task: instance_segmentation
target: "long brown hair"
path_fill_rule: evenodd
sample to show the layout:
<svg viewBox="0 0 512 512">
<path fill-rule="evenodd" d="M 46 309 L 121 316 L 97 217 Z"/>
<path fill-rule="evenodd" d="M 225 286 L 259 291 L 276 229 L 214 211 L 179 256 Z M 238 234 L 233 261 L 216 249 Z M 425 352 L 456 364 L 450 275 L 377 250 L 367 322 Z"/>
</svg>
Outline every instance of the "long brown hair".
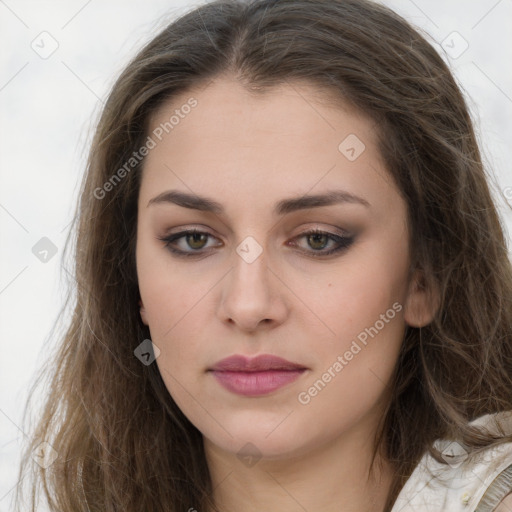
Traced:
<svg viewBox="0 0 512 512">
<path fill-rule="evenodd" d="M 76 291 L 70 323 L 45 368 L 50 383 L 47 398 L 20 468 L 20 478 L 30 474 L 31 510 L 35 510 L 40 483 L 52 511 L 174 511 L 215 509 L 201 435 L 171 399 L 155 364 L 143 365 L 134 355 L 135 348 L 151 334 L 139 317 L 139 295 L 135 261 L 137 203 L 143 160 L 127 168 L 126 163 L 148 139 L 148 119 L 164 101 L 225 74 L 233 75 L 253 94 L 261 94 L 285 82 L 304 81 L 347 102 L 374 119 L 387 169 L 407 203 L 411 238 L 412 269 L 421 270 L 422 286 L 438 292 L 439 306 L 434 321 L 423 329 L 408 327 L 392 384 L 392 397 L 375 441 L 375 451 L 382 445 L 396 472 L 385 510 L 389 512 L 401 487 L 426 452 L 443 461 L 432 445 L 437 438 L 459 439 L 470 453 L 512 439 L 510 432 L 493 435 L 467 423 L 484 414 L 512 410 L 512 271 L 501 223 L 491 195 L 465 99 L 444 61 L 423 36 L 389 8 L 367 0 L 218 0 L 201 6 L 175 20 L 139 52 L 113 86 L 97 126 L 75 216 L 76 238 L 70 231 L 65 250 L 73 243 L 75 267 L 72 272 Z M 45 471 L 32 460 L 32 452 L 43 442 L 49 443 L 59 456 Z M 124 164 L 126 173 L 114 186 L 104 186 Z"/>
</svg>

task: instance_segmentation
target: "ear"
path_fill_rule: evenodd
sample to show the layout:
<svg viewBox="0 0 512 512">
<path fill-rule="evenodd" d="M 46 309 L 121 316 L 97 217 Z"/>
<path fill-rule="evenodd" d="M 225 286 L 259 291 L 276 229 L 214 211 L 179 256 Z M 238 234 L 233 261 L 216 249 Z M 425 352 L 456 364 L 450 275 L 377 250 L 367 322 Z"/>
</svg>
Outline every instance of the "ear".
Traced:
<svg viewBox="0 0 512 512">
<path fill-rule="evenodd" d="M 405 302 L 404 313 L 404 319 L 407 325 L 419 328 L 424 327 L 432 322 L 439 307 L 439 294 L 437 289 L 432 285 L 427 283 L 424 275 L 421 270 L 416 270 L 410 279 L 407 297 Z"/>
<path fill-rule="evenodd" d="M 147 318 L 146 313 L 142 300 L 139 300 L 140 312 L 141 317 L 142 321 L 145 325 L 149 325 Z"/>
</svg>

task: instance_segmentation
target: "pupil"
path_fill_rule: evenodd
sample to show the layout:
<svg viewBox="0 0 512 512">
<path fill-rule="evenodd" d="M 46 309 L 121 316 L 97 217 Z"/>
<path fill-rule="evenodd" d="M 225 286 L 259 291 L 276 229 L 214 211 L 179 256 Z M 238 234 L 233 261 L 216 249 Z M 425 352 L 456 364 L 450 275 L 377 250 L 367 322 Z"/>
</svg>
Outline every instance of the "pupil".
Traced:
<svg viewBox="0 0 512 512">
<path fill-rule="evenodd" d="M 198 247 L 194 247 L 194 242 L 195 243 L 199 241 L 199 243 L 201 238 L 205 239 L 205 235 L 200 233 L 194 233 L 189 235 L 192 239 L 193 240 L 191 246 L 193 246 L 194 248 L 198 248 Z M 201 248 L 201 243 L 199 247 L 200 248 Z"/>
<path fill-rule="evenodd" d="M 309 236 L 310 241 L 313 240 L 313 243 L 310 245 L 314 248 L 319 249 L 324 248 L 326 239 L 326 235 L 322 234 L 314 234 Z M 318 242 L 320 242 L 320 246 L 318 246 L 314 245 Z M 324 243 L 321 243 L 321 242 L 323 238 Z"/>
</svg>

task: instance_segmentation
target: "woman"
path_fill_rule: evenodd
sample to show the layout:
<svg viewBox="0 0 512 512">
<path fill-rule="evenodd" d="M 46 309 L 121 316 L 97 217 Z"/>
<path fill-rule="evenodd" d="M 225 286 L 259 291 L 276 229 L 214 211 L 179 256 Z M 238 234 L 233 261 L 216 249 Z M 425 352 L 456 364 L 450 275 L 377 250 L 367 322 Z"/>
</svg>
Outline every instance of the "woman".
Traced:
<svg viewBox="0 0 512 512">
<path fill-rule="evenodd" d="M 31 463 L 32 450 L 44 448 L 32 490 L 32 510 L 40 476 L 52 510 L 232 511 L 237 510 L 474 511 L 511 509 L 512 431 L 509 413 L 512 409 L 512 272 L 501 225 L 489 190 L 466 103 L 447 66 L 425 39 L 393 11 L 367 0 L 220 1 L 199 7 L 168 26 L 135 57 L 114 85 L 98 125 L 77 210 L 76 271 L 77 303 L 56 364 L 49 397 L 20 472 Z"/>
</svg>

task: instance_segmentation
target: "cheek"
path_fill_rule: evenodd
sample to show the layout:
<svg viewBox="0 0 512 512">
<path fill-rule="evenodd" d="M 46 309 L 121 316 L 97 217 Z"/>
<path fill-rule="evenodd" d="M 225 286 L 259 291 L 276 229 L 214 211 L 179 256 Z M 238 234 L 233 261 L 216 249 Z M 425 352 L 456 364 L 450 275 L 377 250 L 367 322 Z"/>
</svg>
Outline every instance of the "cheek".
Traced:
<svg viewBox="0 0 512 512">
<path fill-rule="evenodd" d="M 182 272 L 170 268 L 168 258 L 155 258 L 141 250 L 137 262 L 140 295 L 143 301 L 152 342 L 159 348 L 160 354 L 155 361 L 169 393 L 178 402 L 182 392 L 181 387 L 190 388 L 190 378 L 200 361 L 198 355 L 205 348 L 198 345 L 204 337 L 204 323 L 197 317 L 203 314 L 207 299 L 206 295 L 211 287 Z M 186 396 L 181 399 L 186 400 Z"/>
<path fill-rule="evenodd" d="M 366 328 L 373 326 L 384 315 L 389 311 L 388 317 L 396 320 L 397 311 L 404 303 L 406 296 L 406 266 L 386 261 L 382 258 L 372 257 L 366 257 L 362 255 L 355 264 L 347 265 L 347 270 L 342 269 L 338 270 L 330 276 L 329 282 L 325 284 L 317 302 L 325 323 L 337 334 L 342 334 L 345 340 L 347 336 L 355 337 Z M 399 305 L 393 309 L 394 303 Z M 394 324 L 401 324 L 395 320 Z"/>
<path fill-rule="evenodd" d="M 390 378 L 398 357 L 405 330 L 403 315 L 403 307 L 406 296 L 406 278 L 407 262 L 380 253 L 376 251 L 360 252 L 353 262 L 347 263 L 347 272 L 340 268 L 324 286 L 320 316 L 331 332 L 316 343 L 314 349 L 318 363 L 313 380 L 320 378 L 330 367 L 337 377 L 333 379 L 332 391 L 318 401 L 323 402 L 336 388 L 342 395 L 345 384 L 349 386 L 356 401 L 365 400 L 363 391 L 366 385 L 375 384 L 374 392 L 378 394 L 380 388 L 379 379 L 386 383 Z M 370 387 L 366 390 L 371 394 Z M 330 375 L 325 375 L 327 381 Z"/>
<path fill-rule="evenodd" d="M 314 345 L 317 363 L 311 375 L 301 388 L 297 399 L 306 420 L 310 423 L 313 430 L 317 428 L 315 421 L 329 410 L 330 419 L 322 422 L 321 429 L 327 436 L 326 423 L 335 431 L 359 420 L 380 404 L 392 376 L 400 350 L 405 330 L 402 305 L 400 301 L 400 286 L 394 286 L 387 274 L 370 272 L 368 268 L 366 273 L 345 280 L 344 287 L 332 291 L 324 302 L 329 306 L 324 311 L 325 318 L 336 335 L 325 339 Z"/>
<path fill-rule="evenodd" d="M 203 344 L 208 341 L 205 335 L 205 308 L 207 301 L 204 295 L 208 292 L 201 288 L 187 292 L 180 279 L 155 280 L 153 289 L 147 288 L 146 302 L 149 313 L 148 322 L 152 340 L 162 352 L 157 360 L 158 366 L 162 365 L 170 372 L 186 376 L 188 373 L 193 374 L 193 369 L 201 362 L 199 355 L 204 349 Z"/>
</svg>

